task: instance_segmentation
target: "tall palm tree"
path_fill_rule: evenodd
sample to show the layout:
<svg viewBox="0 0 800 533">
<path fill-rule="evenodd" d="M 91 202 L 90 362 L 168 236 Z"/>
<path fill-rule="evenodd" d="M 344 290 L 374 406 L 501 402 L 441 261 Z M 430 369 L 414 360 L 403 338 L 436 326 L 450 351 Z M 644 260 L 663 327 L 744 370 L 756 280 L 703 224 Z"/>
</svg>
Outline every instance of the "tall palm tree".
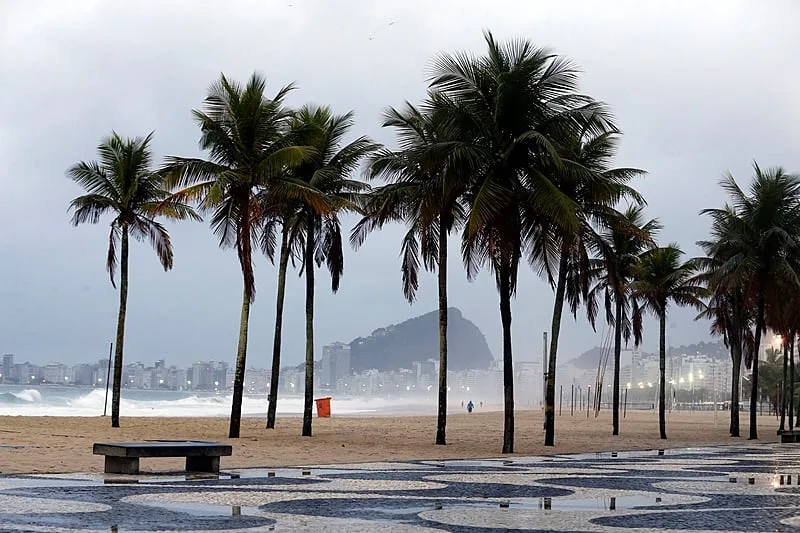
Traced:
<svg viewBox="0 0 800 533">
<path fill-rule="evenodd" d="M 504 416 L 503 453 L 514 453 L 514 432 L 513 358 L 511 336 L 511 300 L 515 292 L 519 264 L 525 252 L 534 245 L 533 237 L 546 222 L 567 230 L 579 227 L 573 202 L 554 186 L 544 168 L 560 165 L 560 156 L 550 137 L 573 117 L 585 113 L 595 105 L 590 99 L 576 94 L 578 71 L 570 62 L 523 39 L 500 43 L 486 31 L 487 54 L 478 57 L 467 53 L 443 54 L 436 60 L 431 78 L 431 90 L 440 93 L 452 102 L 452 124 L 462 141 L 453 149 L 468 170 L 463 175 L 472 177 L 465 197 L 469 210 L 463 232 L 462 256 L 470 279 L 487 263 L 495 278 L 500 298 L 500 311 L 503 330 Z M 537 257 L 548 252 L 546 247 L 535 249 L 530 255 Z"/>
<path fill-rule="evenodd" d="M 279 251 L 279 265 L 277 285 L 275 324 L 273 338 L 273 351 L 271 368 L 270 385 L 268 396 L 267 429 L 275 429 L 277 406 L 277 399 L 279 384 L 282 337 L 282 327 L 287 273 L 290 257 L 293 261 L 301 256 L 301 243 L 297 233 L 298 227 L 294 220 L 297 216 L 298 202 L 285 202 L 280 206 L 273 206 L 279 215 L 270 222 L 278 222 L 281 227 L 281 233 Z M 269 243 L 274 225 L 266 227 L 264 233 L 265 243 Z M 267 252 L 269 246 L 262 246 Z"/>
<path fill-rule="evenodd" d="M 98 223 L 102 215 L 112 214 L 107 260 L 107 266 L 112 286 L 116 287 L 115 278 L 117 263 L 120 267 L 120 295 L 115 348 L 112 402 L 112 427 L 119 427 L 123 355 L 128 289 L 129 238 L 148 240 L 155 250 L 165 271 L 171 269 L 173 264 L 173 249 L 169 234 L 166 229 L 157 219 L 161 217 L 176 220 L 189 218 L 199 220 L 199 216 L 187 205 L 177 199 L 172 199 L 162 177 L 151 170 L 152 155 L 149 146 L 153 133 L 143 138 L 123 138 L 113 132 L 111 136 L 103 140 L 97 148 L 99 160 L 89 162 L 81 161 L 68 169 L 67 175 L 85 190 L 86 194 L 73 199 L 69 207 L 73 212 L 71 223 L 75 226 L 84 223 Z M 116 255 L 118 245 L 120 249 L 119 262 Z"/>
<path fill-rule="evenodd" d="M 697 276 L 698 281 L 706 286 L 710 293 L 708 304 L 696 319 L 711 319 L 711 333 L 722 337 L 730 352 L 732 368 L 730 423 L 730 434 L 734 437 L 740 437 L 739 413 L 741 372 L 744 359 L 743 354 L 750 353 L 753 345 L 753 330 L 755 313 L 753 299 L 742 279 L 740 271 L 734 266 L 738 264 L 736 258 L 748 253 L 743 246 L 745 241 L 741 236 L 747 231 L 744 223 L 729 205 L 724 208 L 704 211 L 712 218 L 709 239 L 696 242 L 704 250 L 706 257 L 696 258 L 702 272 Z"/>
<path fill-rule="evenodd" d="M 602 236 L 611 252 L 614 269 L 609 269 L 601 265 L 599 279 L 590 292 L 587 304 L 587 313 L 591 316 L 595 315 L 599 299 L 603 298 L 607 322 L 614 327 L 613 369 L 612 434 L 619 435 L 620 388 L 621 349 L 623 340 L 627 343 L 633 338 L 636 344 L 641 342 L 642 329 L 633 329 L 630 314 L 632 304 L 630 285 L 634 278 L 634 269 L 638 262 L 641 254 L 655 245 L 654 238 L 662 227 L 661 223 L 656 219 L 644 220 L 644 205 L 631 205 L 621 213 L 621 224 L 612 220 L 609 228 L 604 231 Z"/>
<path fill-rule="evenodd" d="M 357 170 L 362 160 L 380 147 L 364 135 L 345 145 L 343 140 L 354 124 L 352 111 L 342 115 L 335 115 L 328 106 L 305 105 L 293 113 L 290 127 L 294 137 L 314 149 L 314 154 L 294 170 L 294 177 L 320 193 L 326 208 L 321 211 L 315 198 L 315 203 L 302 202 L 296 222 L 302 227 L 304 244 L 301 274 L 305 273 L 306 289 L 306 333 L 305 388 L 302 436 L 312 436 L 312 420 L 314 373 L 314 312 L 315 266 L 325 263 L 331 275 L 331 288 L 334 293 L 338 290 L 344 267 L 344 261 L 339 213 L 350 211 L 359 211 L 359 197 L 368 188 L 364 182 L 351 179 L 350 175 Z"/>
<path fill-rule="evenodd" d="M 252 254 L 260 239 L 265 213 L 258 194 L 266 188 L 278 198 L 298 199 L 323 205 L 312 188 L 286 176 L 286 170 L 304 162 L 314 152 L 310 148 L 291 144 L 286 133 L 291 113 L 282 102 L 292 86 L 283 87 L 272 99 L 265 96 L 266 80 L 255 72 L 244 86 L 223 76 L 210 87 L 202 110 L 194 110 L 193 115 L 201 130 L 200 148 L 209 152 L 209 159 L 169 157 L 163 170 L 170 186 L 182 188 L 173 196 L 179 199 L 197 202 L 201 210 L 211 213 L 211 226 L 222 248 L 235 247 L 242 272 L 243 291 L 229 433 L 230 438 L 239 438 L 250 308 L 255 296 L 255 285 Z"/>
<path fill-rule="evenodd" d="M 397 221 L 405 223 L 408 229 L 401 246 L 403 292 L 410 303 L 417 297 L 419 266 L 437 270 L 438 300 L 439 343 L 438 411 L 435 444 L 446 445 L 447 386 L 447 345 L 448 313 L 447 285 L 448 235 L 463 222 L 465 210 L 462 200 L 467 182 L 453 167 L 448 148 L 453 146 L 447 137 L 448 131 L 445 123 L 448 119 L 447 108 L 441 105 L 441 95 L 431 95 L 421 109 L 407 102 L 403 109 L 389 108 L 384 114 L 383 126 L 396 128 L 400 150 L 394 151 L 385 149 L 374 154 L 370 161 L 368 178 L 385 178 L 389 183 L 371 191 L 365 202 L 365 215 L 351 233 L 351 243 L 357 248 L 363 243 L 368 233 L 390 222 Z"/>
<path fill-rule="evenodd" d="M 588 300 L 591 281 L 591 256 L 598 258 L 613 279 L 617 278 L 614 251 L 601 233 L 602 228 L 622 227 L 629 232 L 637 234 L 638 228 L 626 225 L 626 220 L 613 207 L 624 198 L 643 204 L 643 199 L 628 184 L 632 179 L 643 174 L 641 170 L 626 168 L 609 168 L 619 140 L 619 133 L 609 124 L 605 113 L 595 112 L 577 121 L 578 129 L 574 131 L 567 130 L 559 139 L 563 165 L 552 170 L 554 185 L 574 203 L 576 214 L 580 222 L 577 230 L 555 231 L 554 240 L 559 246 L 559 261 L 554 281 L 555 295 L 552 319 L 545 399 L 545 446 L 553 446 L 555 434 L 555 403 L 557 352 L 563 308 L 566 298 L 574 316 L 581 301 Z M 594 315 L 589 312 L 590 321 L 594 324 Z"/>
<path fill-rule="evenodd" d="M 749 439 L 758 439 L 757 421 L 758 407 L 758 353 L 762 336 L 765 329 L 765 315 L 770 288 L 777 279 L 796 289 L 800 284 L 795 266 L 799 257 L 800 243 L 800 178 L 779 168 L 763 170 L 754 162 L 754 177 L 747 194 L 742 190 L 730 173 L 726 174 L 720 183 L 729 196 L 729 205 L 722 209 L 706 209 L 700 213 L 727 218 L 730 229 L 714 241 L 711 252 L 715 256 L 720 249 L 727 254 L 720 268 L 723 273 L 731 279 L 730 283 L 742 290 L 748 299 L 753 299 L 755 310 L 755 330 L 752 350 L 745 353 L 745 365 L 752 365 Z"/>
<path fill-rule="evenodd" d="M 666 319 L 670 303 L 680 306 L 690 306 L 700 309 L 704 306 L 701 298 L 707 295 L 707 290 L 696 282 L 695 275 L 699 267 L 696 261 L 691 260 L 681 263 L 680 259 L 683 253 L 677 244 L 673 243 L 665 247 L 654 248 L 643 253 L 638 264 L 634 267 L 635 279 L 631 285 L 636 302 L 633 313 L 633 321 L 636 327 L 641 327 L 642 315 L 646 310 L 652 313 L 659 319 L 659 430 L 661 439 L 666 439 L 665 401 L 666 369 Z"/>
</svg>

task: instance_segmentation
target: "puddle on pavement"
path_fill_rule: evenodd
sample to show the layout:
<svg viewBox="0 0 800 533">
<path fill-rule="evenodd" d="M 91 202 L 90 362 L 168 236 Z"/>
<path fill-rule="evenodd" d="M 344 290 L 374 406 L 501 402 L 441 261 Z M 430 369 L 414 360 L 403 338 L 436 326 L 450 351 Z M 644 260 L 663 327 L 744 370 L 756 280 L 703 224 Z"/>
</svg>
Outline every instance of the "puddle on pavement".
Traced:
<svg viewBox="0 0 800 533">
<path fill-rule="evenodd" d="M 501 508 L 516 508 L 561 511 L 607 511 L 624 510 L 659 505 L 663 503 L 662 497 L 643 496 L 620 496 L 616 497 L 578 498 L 551 498 L 547 497 L 499 504 Z"/>
<path fill-rule="evenodd" d="M 419 506 L 410 506 L 408 507 L 360 507 L 359 510 L 362 510 L 366 513 L 380 515 L 394 515 L 392 516 L 403 515 L 417 514 L 431 510 L 430 506 L 423 507 Z M 435 509 L 441 509 L 442 505 L 437 505 L 432 508 Z"/>
<path fill-rule="evenodd" d="M 218 505 L 199 503 L 169 503 L 158 502 L 149 505 L 167 510 L 189 514 L 198 517 L 225 517 L 248 516 L 255 516 L 259 514 L 257 507 Z"/>
<path fill-rule="evenodd" d="M 239 474 L 205 474 L 201 473 L 176 475 L 171 473 L 165 474 L 149 474 L 145 477 L 129 476 L 119 476 L 115 477 L 106 475 L 103 480 L 103 484 L 107 485 L 112 484 L 150 484 L 169 483 L 186 482 L 209 481 L 227 480 L 240 479 Z"/>
<path fill-rule="evenodd" d="M 541 498 L 519 499 L 512 501 L 477 502 L 451 501 L 444 501 L 423 506 L 417 505 L 379 507 L 381 506 L 361 507 L 357 509 L 371 514 L 392 516 L 418 514 L 425 511 L 438 510 L 445 508 L 456 509 L 498 507 L 505 509 L 518 509 L 551 511 L 606 511 L 625 510 L 659 505 L 663 504 L 662 497 L 656 496 L 632 496 L 586 498 L 553 498 L 547 497 Z"/>
<path fill-rule="evenodd" d="M 730 475 L 728 479 L 729 483 L 743 484 L 759 486 L 770 486 L 774 488 L 781 487 L 796 486 L 800 486 L 800 474 L 777 474 L 770 476 L 760 476 L 756 477 L 752 476 L 742 476 Z"/>
</svg>

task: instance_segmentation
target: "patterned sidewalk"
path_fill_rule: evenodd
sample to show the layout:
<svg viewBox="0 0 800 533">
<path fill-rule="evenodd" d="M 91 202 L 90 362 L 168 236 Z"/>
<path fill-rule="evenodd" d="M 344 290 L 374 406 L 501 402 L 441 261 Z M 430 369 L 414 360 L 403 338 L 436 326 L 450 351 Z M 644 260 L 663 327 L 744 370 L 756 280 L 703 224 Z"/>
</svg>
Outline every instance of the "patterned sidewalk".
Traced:
<svg viewBox="0 0 800 533">
<path fill-rule="evenodd" d="M 646 532 L 797 531 L 800 526 L 800 446 L 765 444 L 661 451 L 526 457 L 478 461 L 429 461 L 305 467 L 301 469 L 227 471 L 217 478 L 164 475 L 134 476 L 68 475 L 0 476 L 0 531 L 64 532 L 73 531 L 349 531 L 428 531 L 477 532 L 481 531 Z"/>
</svg>

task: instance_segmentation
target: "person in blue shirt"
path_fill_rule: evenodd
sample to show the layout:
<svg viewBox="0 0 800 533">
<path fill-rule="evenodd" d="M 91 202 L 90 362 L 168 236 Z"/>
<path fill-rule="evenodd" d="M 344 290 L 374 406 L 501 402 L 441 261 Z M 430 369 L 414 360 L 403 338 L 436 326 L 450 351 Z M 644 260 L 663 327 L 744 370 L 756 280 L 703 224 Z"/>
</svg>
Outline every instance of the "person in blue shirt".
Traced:
<svg viewBox="0 0 800 533">
<path fill-rule="evenodd" d="M 474 407 L 474 405 L 472 401 L 470 400 L 467 405 L 468 414 L 469 413 L 471 413 L 473 411 Z"/>
</svg>

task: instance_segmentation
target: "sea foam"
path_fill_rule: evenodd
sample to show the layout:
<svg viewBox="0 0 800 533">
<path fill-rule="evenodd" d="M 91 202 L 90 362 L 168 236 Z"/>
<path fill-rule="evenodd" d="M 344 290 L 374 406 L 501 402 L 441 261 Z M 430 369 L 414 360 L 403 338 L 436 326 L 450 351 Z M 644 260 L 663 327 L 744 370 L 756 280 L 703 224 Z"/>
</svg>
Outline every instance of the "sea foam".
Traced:
<svg viewBox="0 0 800 533">
<path fill-rule="evenodd" d="M 23 416 L 98 416 L 103 414 L 106 389 L 88 389 L 55 386 L 38 389 L 0 388 L 0 415 Z M 157 417 L 226 417 L 230 414 L 232 394 L 225 394 L 138 390 L 123 389 L 120 408 L 122 416 Z M 431 398 L 359 398 L 334 397 L 331 403 L 333 415 L 370 415 L 431 414 L 435 411 L 435 400 Z M 266 395 L 244 395 L 242 409 L 242 416 L 264 416 L 267 408 Z M 277 413 L 281 416 L 302 416 L 304 402 L 302 397 L 279 397 Z M 106 411 L 110 415 L 112 395 L 109 390 Z"/>
</svg>

